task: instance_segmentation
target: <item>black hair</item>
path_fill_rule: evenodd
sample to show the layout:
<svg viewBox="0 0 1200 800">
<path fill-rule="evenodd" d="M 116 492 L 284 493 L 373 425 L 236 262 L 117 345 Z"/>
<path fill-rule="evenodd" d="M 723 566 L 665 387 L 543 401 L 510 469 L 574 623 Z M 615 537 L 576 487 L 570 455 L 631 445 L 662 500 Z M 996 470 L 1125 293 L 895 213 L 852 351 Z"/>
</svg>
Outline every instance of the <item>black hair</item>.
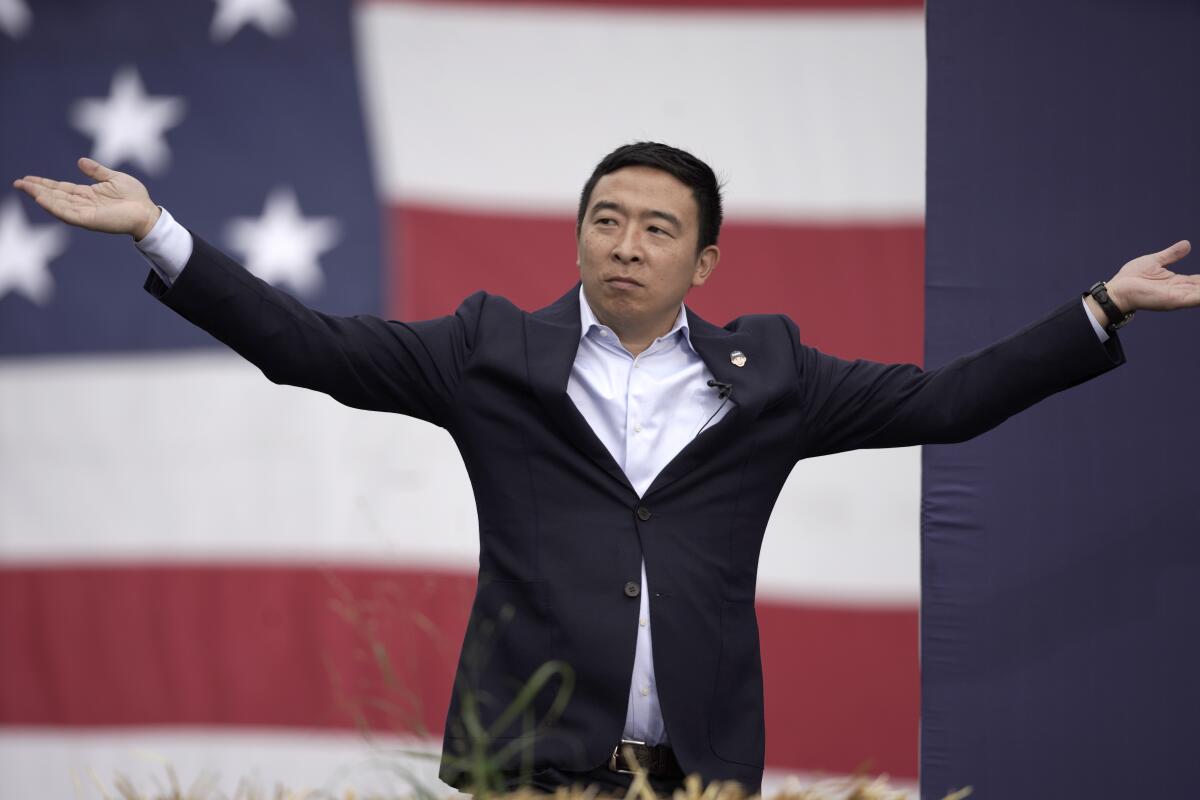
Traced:
<svg viewBox="0 0 1200 800">
<path fill-rule="evenodd" d="M 697 252 L 717 243 L 722 219 L 721 187 L 712 169 L 704 162 L 686 151 L 656 142 L 637 142 L 619 147 L 604 157 L 595 168 L 582 190 L 578 210 L 576 236 L 580 235 L 592 192 L 599 179 L 605 175 L 629 166 L 646 166 L 667 172 L 691 189 L 698 208 L 699 230 Z"/>
</svg>

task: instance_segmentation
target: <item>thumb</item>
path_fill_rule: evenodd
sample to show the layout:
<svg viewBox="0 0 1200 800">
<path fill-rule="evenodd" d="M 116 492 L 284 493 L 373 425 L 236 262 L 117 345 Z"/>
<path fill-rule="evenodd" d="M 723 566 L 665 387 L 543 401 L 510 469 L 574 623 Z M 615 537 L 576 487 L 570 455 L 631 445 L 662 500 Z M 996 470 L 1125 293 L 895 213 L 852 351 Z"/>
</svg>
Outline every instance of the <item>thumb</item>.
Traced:
<svg viewBox="0 0 1200 800">
<path fill-rule="evenodd" d="M 108 180 L 118 173 L 110 169 L 90 158 L 84 157 L 78 160 L 77 164 L 80 170 L 86 175 L 96 181 L 100 182 Z"/>
<path fill-rule="evenodd" d="M 1182 240 L 1155 254 L 1155 256 L 1162 266 L 1166 266 L 1174 263 L 1182 259 L 1190 252 L 1191 248 L 1190 242 L 1186 240 Z"/>
</svg>

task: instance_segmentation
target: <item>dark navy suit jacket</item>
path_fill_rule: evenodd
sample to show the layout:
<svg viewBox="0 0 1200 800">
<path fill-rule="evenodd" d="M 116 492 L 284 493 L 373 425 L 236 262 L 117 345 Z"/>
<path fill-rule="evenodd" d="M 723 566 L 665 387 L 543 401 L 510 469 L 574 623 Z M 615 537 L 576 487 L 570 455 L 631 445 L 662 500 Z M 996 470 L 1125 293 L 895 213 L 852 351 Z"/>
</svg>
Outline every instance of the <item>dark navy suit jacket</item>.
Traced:
<svg viewBox="0 0 1200 800">
<path fill-rule="evenodd" d="M 479 580 L 446 725 L 442 777 L 453 784 L 464 782 L 453 756 L 467 751 L 469 726 L 463 714 L 477 714 L 484 727 L 494 726 L 522 683 L 547 661 L 560 660 L 572 669 L 575 683 L 566 709 L 552 724 L 537 731 L 525 752 L 530 768 L 584 771 L 605 763 L 623 730 L 636 639 L 641 559 L 652 588 L 653 654 L 661 708 L 671 743 L 685 772 L 759 787 L 764 761 L 762 680 L 754 599 L 760 546 L 771 508 L 797 460 L 852 449 L 964 441 L 1041 399 L 1106 371 L 1125 360 L 1116 339 L 1100 344 L 1077 297 L 1019 333 L 937 369 L 836 359 L 804 345 L 794 321 L 782 316 L 745 316 L 719 328 L 688 311 L 691 342 L 717 380 L 733 384 L 734 408 L 723 419 L 700 434 L 664 468 L 641 499 L 567 396 L 566 387 L 581 334 L 577 287 L 550 306 L 528 314 L 500 297 L 477 292 L 446 318 L 410 323 L 320 314 L 269 286 L 197 237 L 191 261 L 170 289 L 152 272 L 146 286 L 161 301 L 247 358 L 273 382 L 318 390 L 352 407 L 407 414 L 441 426 L 454 437 L 472 482 L 480 527 Z M 489 747 L 500 750 L 526 729 L 522 714 Z M 554 681 L 533 700 L 534 716 L 540 720 L 551 707 Z M 748 357 L 741 369 L 730 362 L 735 349 Z"/>
</svg>

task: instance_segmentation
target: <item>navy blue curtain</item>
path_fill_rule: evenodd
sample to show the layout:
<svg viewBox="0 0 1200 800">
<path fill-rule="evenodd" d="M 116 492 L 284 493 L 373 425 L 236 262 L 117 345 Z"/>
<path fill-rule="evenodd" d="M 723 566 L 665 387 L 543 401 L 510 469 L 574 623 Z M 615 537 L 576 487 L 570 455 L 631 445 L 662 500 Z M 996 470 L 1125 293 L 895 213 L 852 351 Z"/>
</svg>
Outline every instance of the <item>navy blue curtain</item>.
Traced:
<svg viewBox="0 0 1200 800">
<path fill-rule="evenodd" d="M 1129 362 L 1120 369 L 1047 401 L 967 444 L 924 449 L 921 791 L 929 799 L 970 784 L 982 798 L 1181 797 L 1200 794 L 1193 765 L 1200 739 L 1200 310 L 1138 315 L 1120 334 Z M 926 363 L 933 367 L 999 338 L 1112 275 L 1127 260 L 1189 237 L 1199 251 L 1182 262 L 1183 271 L 1200 272 L 1200 0 L 928 0 L 928 170 Z"/>
</svg>

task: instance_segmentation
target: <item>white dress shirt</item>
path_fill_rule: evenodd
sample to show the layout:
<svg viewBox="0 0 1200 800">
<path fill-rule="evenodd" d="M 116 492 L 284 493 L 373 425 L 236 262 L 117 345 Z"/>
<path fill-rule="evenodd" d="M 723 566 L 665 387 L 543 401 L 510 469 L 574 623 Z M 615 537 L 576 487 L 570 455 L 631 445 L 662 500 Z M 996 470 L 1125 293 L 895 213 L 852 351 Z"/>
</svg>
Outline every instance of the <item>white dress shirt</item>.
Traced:
<svg viewBox="0 0 1200 800">
<path fill-rule="evenodd" d="M 682 304 L 672 329 L 635 357 L 621 344 L 614 331 L 598 322 L 580 287 L 581 338 L 567 386 L 568 395 L 629 480 L 640 498 L 658 474 L 703 428 L 716 423 L 732 408 L 732 400 L 721 401 L 717 390 L 706 384 L 713 376 L 691 345 L 686 314 Z M 665 743 L 668 739 L 660 709 L 653 664 L 648 580 L 642 561 L 639 626 L 623 737 L 651 744 Z"/>
<path fill-rule="evenodd" d="M 703 429 L 718 422 L 732 409 L 733 400 L 722 400 L 715 389 L 706 384 L 714 377 L 691 345 L 686 313 L 682 304 L 672 329 L 636 357 L 623 347 L 615 333 L 598 321 L 580 287 L 581 336 L 567 387 L 567 394 L 641 497 L 662 469 Z M 642 561 L 639 624 L 623 737 L 651 744 L 668 742 L 658 698 L 653 661 L 648 580 Z M 164 208 L 154 228 L 137 246 L 155 271 L 169 284 L 179 276 L 191 256 L 193 243 L 191 235 Z M 1089 319 L 1101 343 L 1109 338 L 1083 301 Z"/>
<path fill-rule="evenodd" d="M 142 240 L 136 242 L 136 246 L 149 263 L 152 269 L 169 285 L 178 277 L 190 259 L 194 246 L 191 234 L 171 216 L 168 211 L 160 206 L 160 215 L 152 229 Z"/>
</svg>

